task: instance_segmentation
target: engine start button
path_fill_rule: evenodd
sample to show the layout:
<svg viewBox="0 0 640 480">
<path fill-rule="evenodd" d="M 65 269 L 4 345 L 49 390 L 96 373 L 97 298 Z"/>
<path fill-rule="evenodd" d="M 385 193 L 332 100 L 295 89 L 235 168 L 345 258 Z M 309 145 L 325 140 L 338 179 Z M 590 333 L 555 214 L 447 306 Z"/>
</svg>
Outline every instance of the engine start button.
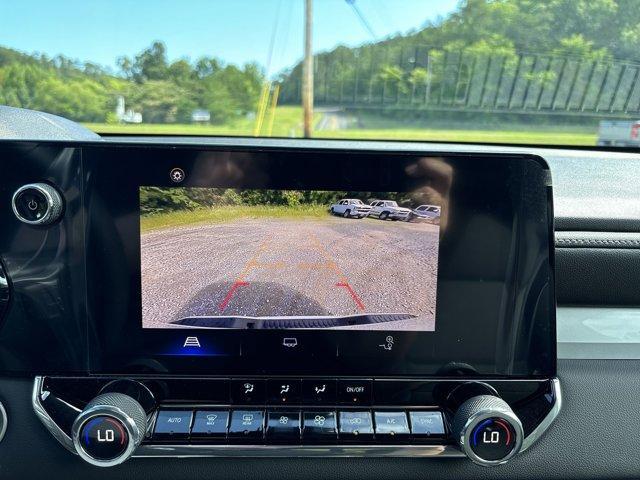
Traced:
<svg viewBox="0 0 640 480">
<path fill-rule="evenodd" d="M 16 197 L 14 201 L 15 208 L 20 218 L 24 219 L 30 222 L 37 222 L 45 217 L 50 207 L 47 199 L 42 192 L 34 188 L 29 188 L 19 193 Z"/>
<path fill-rule="evenodd" d="M 91 457 L 97 460 L 106 461 L 114 459 L 121 455 L 126 451 L 128 444 L 128 436 L 124 427 L 120 421 L 110 416 L 102 415 L 88 419 L 81 427 L 79 439 L 82 449 Z"/>
<path fill-rule="evenodd" d="M 472 431 L 470 438 L 470 446 L 474 453 L 483 460 L 492 461 L 497 461 L 506 458 L 513 450 L 516 444 L 516 434 L 514 428 L 504 418 L 489 418 L 479 423 Z"/>
</svg>

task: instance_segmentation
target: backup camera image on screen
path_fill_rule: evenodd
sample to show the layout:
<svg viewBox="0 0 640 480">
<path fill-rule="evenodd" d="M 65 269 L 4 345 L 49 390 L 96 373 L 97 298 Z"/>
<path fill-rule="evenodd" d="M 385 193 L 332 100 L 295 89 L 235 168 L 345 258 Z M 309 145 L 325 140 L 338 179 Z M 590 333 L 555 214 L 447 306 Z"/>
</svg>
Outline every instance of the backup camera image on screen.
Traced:
<svg viewBox="0 0 640 480">
<path fill-rule="evenodd" d="M 354 192 L 140 187 L 141 235 L 142 320 L 144 328 L 304 329 L 336 329 L 434 331 L 435 324 L 440 206 L 428 203 L 419 193 L 385 192 Z"/>
</svg>

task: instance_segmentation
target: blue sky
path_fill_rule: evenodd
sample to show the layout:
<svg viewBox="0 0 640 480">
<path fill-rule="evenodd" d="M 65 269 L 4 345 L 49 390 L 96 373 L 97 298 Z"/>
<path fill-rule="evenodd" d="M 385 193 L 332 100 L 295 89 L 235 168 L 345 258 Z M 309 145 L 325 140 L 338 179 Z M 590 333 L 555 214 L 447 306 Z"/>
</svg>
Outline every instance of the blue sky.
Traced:
<svg viewBox="0 0 640 480">
<path fill-rule="evenodd" d="M 219 57 L 227 62 L 239 64 L 255 61 L 264 66 L 267 62 L 270 40 L 277 24 L 270 74 L 292 65 L 301 58 L 303 46 L 303 0 L 49 0 L 0 0 L 0 45 L 30 53 L 39 52 L 52 56 L 60 54 L 83 61 L 91 61 L 114 68 L 116 57 L 123 55 L 133 56 L 158 39 L 166 44 L 170 60 L 185 57 L 193 59 L 206 55 Z M 354 0 L 378 39 L 420 27 L 427 21 L 445 16 L 456 8 L 458 0 Z M 345 0 L 314 0 L 314 51 L 328 50 L 339 44 L 357 45 L 374 40 Z"/>
</svg>

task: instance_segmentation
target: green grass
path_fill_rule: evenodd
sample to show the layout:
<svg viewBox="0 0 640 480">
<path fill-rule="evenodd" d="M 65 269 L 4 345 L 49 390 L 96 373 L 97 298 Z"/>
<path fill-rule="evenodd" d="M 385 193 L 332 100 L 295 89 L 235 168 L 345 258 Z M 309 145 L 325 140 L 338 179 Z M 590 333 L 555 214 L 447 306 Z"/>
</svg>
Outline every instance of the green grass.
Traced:
<svg viewBox="0 0 640 480">
<path fill-rule="evenodd" d="M 314 137 L 319 138 L 381 140 L 405 140 L 518 144 L 589 146 L 595 146 L 597 138 L 596 127 L 561 125 L 534 125 L 512 124 L 487 125 L 477 129 L 477 124 L 460 124 L 453 128 L 445 123 L 440 124 L 428 123 L 423 126 L 411 120 L 402 121 L 366 114 L 361 117 L 361 127 L 334 131 L 324 130 L 316 131 Z M 253 136 L 255 120 L 247 118 L 233 120 L 223 125 L 161 124 L 142 124 L 132 125 L 88 123 L 84 125 L 98 133 L 113 134 L 121 133 L 128 134 L 243 136 Z M 280 106 L 276 110 L 271 137 L 302 137 L 302 108 L 295 106 Z M 268 127 L 264 124 L 260 136 L 267 136 Z M 314 118 L 316 124 L 320 120 L 322 113 L 317 111 Z"/>
<path fill-rule="evenodd" d="M 294 220 L 304 218 L 327 218 L 329 214 L 326 205 L 274 206 L 269 205 L 253 206 L 223 206 L 207 209 L 185 210 L 154 214 L 141 215 L 141 229 L 142 233 L 161 229 L 188 225 L 224 223 L 240 219 L 275 218 L 286 220 Z"/>
<path fill-rule="evenodd" d="M 537 131 L 527 132 L 521 131 L 463 130 L 441 129 L 404 129 L 400 130 L 378 129 L 351 129 L 321 132 L 316 136 L 337 139 L 392 140 L 410 140 L 442 142 L 493 143 L 551 145 L 596 146 L 597 135 L 588 133 L 576 133 L 545 131 Z"/>
<path fill-rule="evenodd" d="M 98 133 L 111 134 L 143 134 L 178 135 L 253 136 L 256 120 L 249 118 L 233 119 L 227 123 L 220 125 L 174 124 L 122 124 L 84 123 L 86 127 Z M 278 137 L 302 137 L 302 108 L 295 106 L 281 106 L 276 109 L 271 136 Z M 268 136 L 268 116 L 266 117 L 261 130 L 261 136 Z M 319 120 L 321 114 L 316 114 L 315 121 Z"/>
</svg>

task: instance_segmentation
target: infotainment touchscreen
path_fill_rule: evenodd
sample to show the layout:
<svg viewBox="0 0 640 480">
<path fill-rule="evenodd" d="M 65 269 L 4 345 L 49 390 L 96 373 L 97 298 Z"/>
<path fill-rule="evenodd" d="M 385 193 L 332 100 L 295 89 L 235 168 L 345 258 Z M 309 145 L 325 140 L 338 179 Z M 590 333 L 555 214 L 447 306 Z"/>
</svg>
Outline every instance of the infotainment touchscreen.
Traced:
<svg viewBox="0 0 640 480">
<path fill-rule="evenodd" d="M 342 329 L 398 331 L 435 331 L 435 324 L 440 208 L 424 191 L 407 192 L 244 189 L 190 187 L 186 188 L 143 186 L 139 188 L 140 211 L 142 328 L 273 329 Z"/>
<path fill-rule="evenodd" d="M 46 228 L 21 225 L 8 208 L 0 224 L 11 226 L 4 238 L 3 265 L 15 290 L 0 333 L 0 366 L 7 372 L 56 373 L 228 376 L 395 378 L 478 376 L 502 378 L 547 378 L 554 375 L 556 358 L 552 195 L 550 170 L 544 160 L 533 155 L 487 151 L 426 151 L 426 145 L 232 139 L 203 144 L 195 138 L 186 143 L 145 144 L 136 140 L 42 145 L 27 143 L 0 149 L 0 156 L 16 166 L 7 170 L 5 194 L 38 179 L 50 181 L 65 199 L 62 219 Z"/>
</svg>

